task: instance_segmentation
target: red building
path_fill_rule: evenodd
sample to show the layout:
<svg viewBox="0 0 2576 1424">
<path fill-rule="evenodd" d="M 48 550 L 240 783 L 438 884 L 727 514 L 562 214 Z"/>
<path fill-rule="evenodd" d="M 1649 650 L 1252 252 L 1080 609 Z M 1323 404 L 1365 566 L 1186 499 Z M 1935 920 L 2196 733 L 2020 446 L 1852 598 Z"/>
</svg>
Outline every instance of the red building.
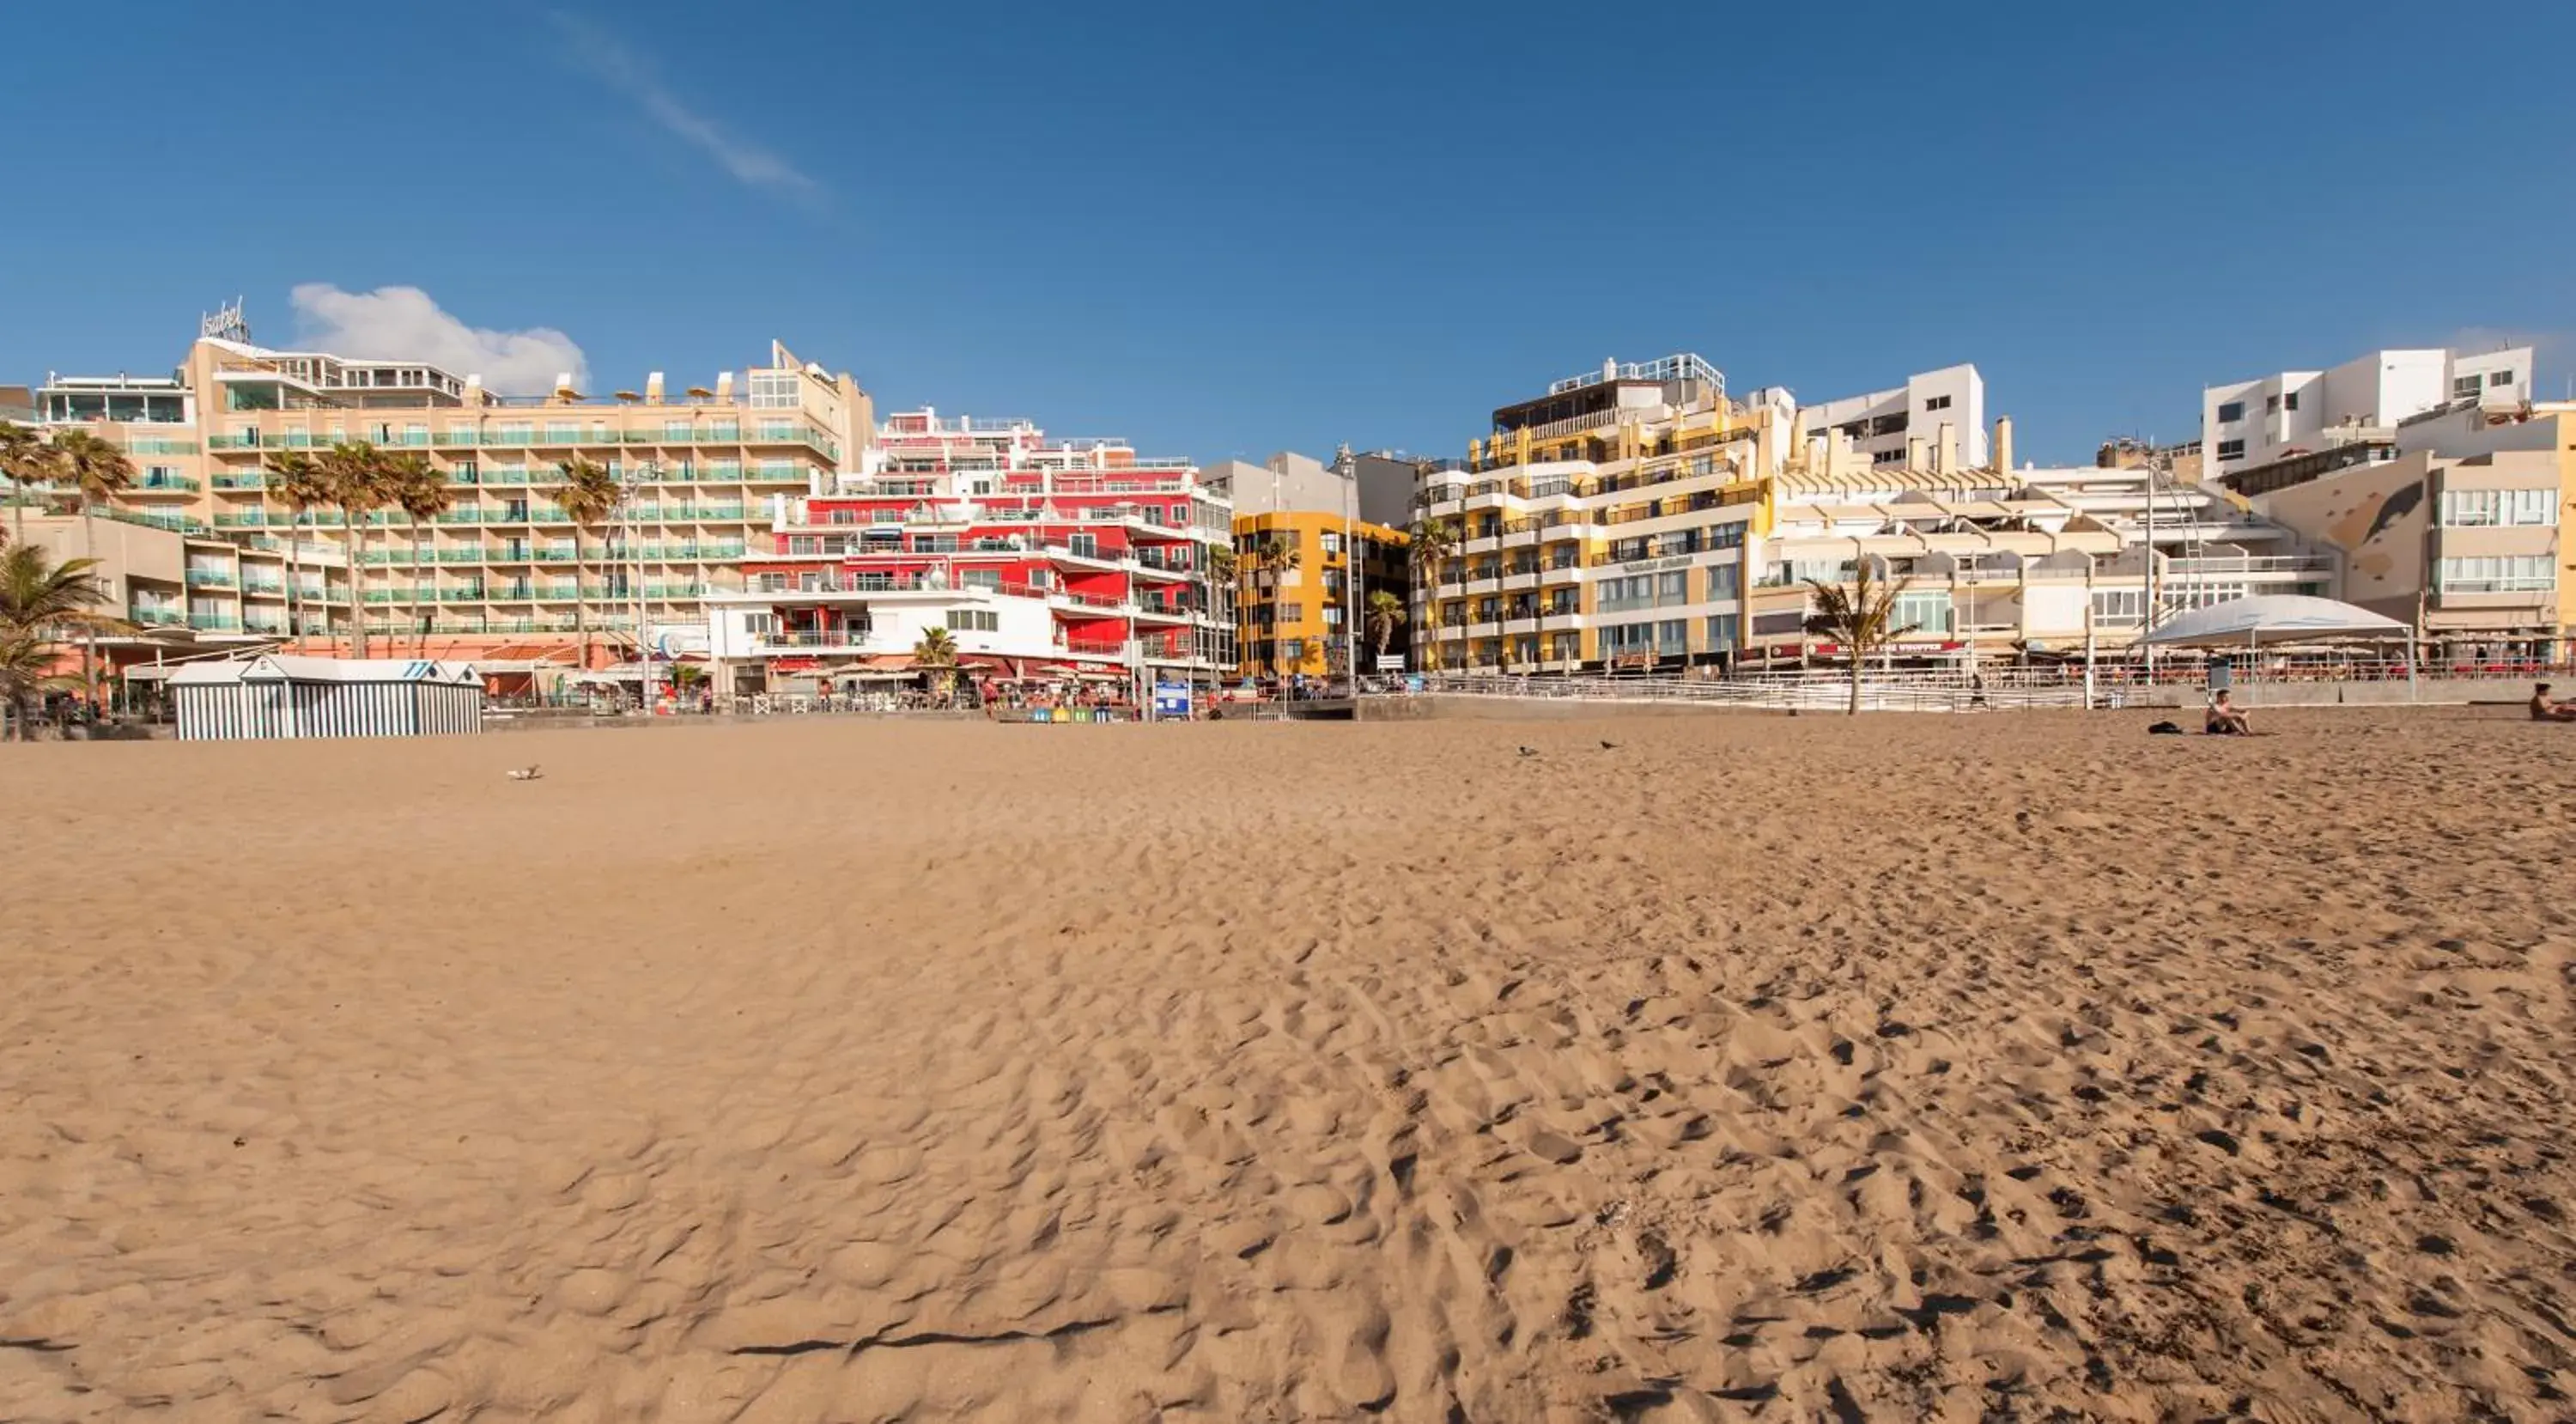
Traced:
<svg viewBox="0 0 2576 1424">
<path fill-rule="evenodd" d="M 966 668 L 984 676 L 1042 681 L 1077 677 L 1134 685 L 1153 680 L 1209 680 L 1231 665 L 1231 610 L 1215 603 L 1227 590 L 1209 577 L 1211 555 L 1230 541 L 1230 507 L 1207 490 L 1189 461 L 1139 459 L 1123 440 L 1050 441 L 1028 420 L 943 420 L 927 409 L 887 418 L 856 473 L 838 476 L 831 492 L 781 500 L 772 533 L 744 557 L 745 592 L 709 596 L 709 647 L 736 693 L 816 690 L 866 678 L 907 676 L 925 630 L 947 629 Z"/>
</svg>

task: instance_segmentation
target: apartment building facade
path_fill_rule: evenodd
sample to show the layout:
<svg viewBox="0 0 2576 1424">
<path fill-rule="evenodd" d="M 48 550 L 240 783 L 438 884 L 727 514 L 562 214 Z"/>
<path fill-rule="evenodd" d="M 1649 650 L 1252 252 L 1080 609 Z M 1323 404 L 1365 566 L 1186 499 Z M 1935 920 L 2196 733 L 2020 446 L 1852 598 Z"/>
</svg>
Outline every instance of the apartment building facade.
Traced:
<svg viewBox="0 0 2576 1424">
<path fill-rule="evenodd" d="M 1814 581 L 1851 581 L 1865 561 L 1874 575 L 1905 581 L 1897 621 L 1912 628 L 1893 651 L 1900 657 L 1963 661 L 2123 648 L 2158 614 L 2261 592 L 2328 593 L 2337 574 L 2333 557 L 2224 491 L 2204 490 L 2148 467 L 2012 470 L 2010 421 L 1971 441 L 1936 418 L 1930 439 L 1911 426 L 1872 436 L 1845 408 L 1829 419 L 1772 387 L 1732 401 L 1719 372 L 1686 355 L 1555 382 L 1544 397 L 1495 410 L 1492 435 L 1473 441 L 1465 469 L 1425 473 L 1418 496 L 1425 518 L 1454 524 L 1458 547 L 1415 590 L 1424 665 L 1473 671 L 1711 670 L 1801 663 L 1841 652 L 1806 632 Z M 1962 464 L 1968 451 L 1987 452 L 1988 464 Z"/>
<path fill-rule="evenodd" d="M 1230 459 L 1209 467 L 1207 483 L 1233 510 L 1235 665 L 1237 676 L 1344 675 L 1356 650 L 1365 671 L 1373 669 L 1374 644 L 1367 634 L 1368 596 L 1376 590 L 1409 597 L 1408 536 L 1402 524 L 1411 505 L 1419 461 L 1384 453 L 1356 454 L 1344 446 L 1329 464 L 1295 452 L 1278 452 L 1260 465 Z M 1387 642 L 1391 657 L 1410 647 L 1410 626 L 1399 625 Z"/>
<path fill-rule="evenodd" d="M 252 581 L 220 598 L 211 582 L 190 596 L 189 617 L 238 618 L 241 631 L 288 641 L 361 629 L 432 657 L 489 660 L 495 652 L 566 643 L 585 613 L 590 627 L 623 629 L 700 628 L 707 594 L 740 585 L 742 560 L 788 498 L 818 491 L 861 456 L 873 425 L 869 398 L 847 374 L 831 375 L 773 343 L 768 362 L 675 391 L 656 372 L 635 389 L 598 400 L 563 383 L 545 397 L 506 396 L 484 388 L 477 376 L 414 360 L 367 360 L 254 346 L 238 322 L 200 336 L 171 377 L 52 376 L 34 393 L 41 425 L 90 430 L 124 449 L 138 470 L 135 487 L 115 502 L 119 518 L 268 555 L 300 569 L 343 569 L 349 598 L 337 603 L 326 579 L 317 602 L 289 628 L 283 591 Z M 271 485 L 277 456 L 360 441 L 422 456 L 444 476 L 450 507 L 417 525 L 399 509 L 363 513 L 353 538 L 336 510 L 292 510 Z M 602 463 L 629 491 L 606 527 L 579 530 L 553 497 L 563 463 L 578 457 Z"/>
<path fill-rule="evenodd" d="M 2380 436 L 2387 430 L 2430 413 L 2455 408 L 2519 409 L 2532 401 L 2533 351 L 2527 346 L 2482 353 L 2462 353 L 2443 348 L 2390 349 L 2371 352 L 2328 370 L 2284 371 L 2256 379 L 2209 387 L 2203 391 L 2201 436 L 2205 470 L 2210 477 L 2226 477 Z"/>
<path fill-rule="evenodd" d="M 1973 364 L 1961 364 L 1910 376 L 1902 387 L 1798 406 L 1796 440 L 1802 450 L 1810 441 L 1836 432 L 1847 438 L 1861 459 L 1872 465 L 1919 469 L 1983 467 L 1988 463 L 1984 383 Z"/>
<path fill-rule="evenodd" d="M 811 693 L 876 680 L 907 680 L 922 671 L 915 651 L 927 629 L 946 629 L 969 675 L 1016 680 L 1092 680 L 1135 689 L 1152 680 L 1209 680 L 1233 665 L 1233 626 L 1211 567 L 1231 536 L 1230 512 L 1187 459 L 1141 459 L 1123 439 L 1053 440 L 1028 419 L 945 418 L 925 409 L 888 416 L 862 460 L 812 493 L 784 498 L 739 563 L 740 583 L 707 594 L 706 644 L 728 694 Z"/>
</svg>

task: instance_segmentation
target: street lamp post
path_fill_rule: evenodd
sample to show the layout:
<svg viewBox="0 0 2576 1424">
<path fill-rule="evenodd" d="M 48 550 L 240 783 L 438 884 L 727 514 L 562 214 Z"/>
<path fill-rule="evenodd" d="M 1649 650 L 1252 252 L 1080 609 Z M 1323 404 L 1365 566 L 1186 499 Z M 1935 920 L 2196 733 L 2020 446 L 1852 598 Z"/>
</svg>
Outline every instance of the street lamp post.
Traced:
<svg viewBox="0 0 2576 1424">
<path fill-rule="evenodd" d="M 647 620 L 647 604 L 643 582 L 644 559 L 642 545 L 643 522 L 640 511 L 642 496 L 649 487 L 660 479 L 662 471 L 659 462 L 648 459 L 635 464 L 627 486 L 627 531 L 636 652 L 639 672 L 639 708 L 647 717 L 652 713 L 654 684 Z"/>
</svg>

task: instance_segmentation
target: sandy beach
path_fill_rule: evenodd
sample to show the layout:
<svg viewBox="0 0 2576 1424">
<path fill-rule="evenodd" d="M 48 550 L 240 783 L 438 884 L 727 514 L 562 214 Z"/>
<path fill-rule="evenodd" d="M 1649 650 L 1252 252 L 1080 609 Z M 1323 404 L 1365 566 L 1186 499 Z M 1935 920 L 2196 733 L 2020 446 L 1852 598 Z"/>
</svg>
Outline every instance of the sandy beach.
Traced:
<svg viewBox="0 0 2576 1424">
<path fill-rule="evenodd" d="M 2497 709 L 2264 715 L 2266 739 L 2149 738 L 2138 716 L 1734 717 L 1153 728 L 801 722 L 383 743 L 0 748 L 11 892 L 0 942 L 0 1416 L 12 1420 L 1270 1420 L 2560 1418 L 2576 1412 L 2576 1113 L 2568 1002 L 2576 734 Z"/>
</svg>

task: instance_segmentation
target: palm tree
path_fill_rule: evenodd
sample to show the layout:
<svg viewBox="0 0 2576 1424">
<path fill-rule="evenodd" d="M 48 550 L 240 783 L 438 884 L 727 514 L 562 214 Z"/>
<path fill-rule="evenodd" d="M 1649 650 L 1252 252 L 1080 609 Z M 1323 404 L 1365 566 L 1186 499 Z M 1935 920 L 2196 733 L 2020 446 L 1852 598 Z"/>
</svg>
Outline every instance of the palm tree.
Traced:
<svg viewBox="0 0 2576 1424">
<path fill-rule="evenodd" d="M 391 502 L 402 510 L 409 521 L 412 547 L 410 607 L 416 627 L 416 656 L 424 656 L 434 609 L 424 616 L 420 598 L 423 559 L 422 520 L 433 519 L 451 507 L 455 497 L 443 474 L 418 452 L 403 452 L 389 461 L 390 483 L 388 492 Z"/>
<path fill-rule="evenodd" d="M 1216 544 L 1207 547 L 1207 575 L 1211 583 L 1230 582 L 1235 576 L 1237 565 L 1237 557 L 1230 545 Z"/>
<path fill-rule="evenodd" d="M 92 572 L 98 565 L 95 559 L 81 558 L 55 563 L 46 549 L 17 542 L 0 554 L 0 644 L 7 667 L 0 675 L 12 719 L 22 740 L 27 732 L 26 697 L 51 682 L 55 631 L 78 627 L 86 632 L 127 627 L 125 621 L 93 611 L 106 596 L 105 586 Z"/>
<path fill-rule="evenodd" d="M 0 632 L 0 709 L 6 712 L 7 727 L 0 730 L 0 740 L 32 740 L 29 704 L 36 692 L 78 685 L 52 671 L 57 655 L 53 644 L 32 634 Z"/>
<path fill-rule="evenodd" d="M 1378 659 L 1383 660 L 1396 632 L 1407 620 L 1405 600 L 1390 590 L 1381 589 L 1370 592 L 1367 602 L 1366 626 Z"/>
<path fill-rule="evenodd" d="M 1462 527 L 1455 518 L 1431 519 L 1417 519 L 1409 531 L 1408 555 L 1413 586 L 1421 591 L 1425 601 L 1424 635 L 1417 649 L 1422 667 L 1427 670 L 1438 667 L 1438 605 L 1435 587 L 1446 561 L 1454 556 L 1462 537 Z"/>
<path fill-rule="evenodd" d="M 576 590 L 576 628 L 580 643 L 580 666 L 586 670 L 590 666 L 591 648 L 582 578 L 585 565 L 582 534 L 604 522 L 624 498 L 625 489 L 603 465 L 578 455 L 558 465 L 564 484 L 556 499 L 575 529 L 574 566 Z M 640 624 L 635 630 L 638 662 L 643 656 L 644 631 Z"/>
<path fill-rule="evenodd" d="M 24 514 L 29 486 L 49 482 L 60 473 L 61 456 L 58 448 L 46 440 L 39 430 L 0 420 L 0 475 L 10 482 L 14 537 L 19 543 L 24 541 Z"/>
<path fill-rule="evenodd" d="M 913 663 L 916 668 L 935 673 L 934 684 L 938 696 L 944 699 L 953 694 L 959 650 L 952 634 L 945 627 L 931 626 L 924 629 L 913 651 Z"/>
<path fill-rule="evenodd" d="M 1273 610 L 1277 608 L 1282 586 L 1281 573 L 1301 567 L 1302 555 L 1299 536 L 1292 531 L 1272 532 L 1255 546 L 1253 555 L 1257 569 L 1269 575 Z M 1274 626 L 1271 669 L 1274 676 L 1285 676 L 1289 669 L 1284 665 Z"/>
<path fill-rule="evenodd" d="M 1916 625 L 1894 626 L 1896 604 L 1911 580 L 1889 581 L 1873 573 L 1873 561 L 1865 556 L 1858 559 L 1850 585 L 1807 579 L 1814 611 L 1804 622 L 1805 632 L 1838 641 L 1848 653 L 1850 673 L 1850 714 L 1859 714 L 1862 703 L 1863 672 L 1868 655 L 1916 629 Z"/>
<path fill-rule="evenodd" d="M 93 509 L 106 507 L 116 495 L 131 487 L 136 471 L 123 449 L 87 431 L 71 430 L 60 433 L 55 442 L 61 472 L 70 482 L 82 516 L 83 556 L 94 556 L 94 536 L 88 516 Z M 82 646 L 82 679 L 91 708 L 96 710 L 100 696 L 95 665 L 95 629 L 85 630 Z"/>
<path fill-rule="evenodd" d="M 289 514 L 287 540 L 288 577 L 287 585 L 289 646 L 299 642 L 303 633 L 299 610 L 301 529 L 303 514 L 328 502 L 331 492 L 320 468 L 311 457 L 299 451 L 283 451 L 267 457 L 268 487 L 287 504 Z"/>
<path fill-rule="evenodd" d="M 369 442 L 336 442 L 316 460 L 331 502 L 339 508 L 349 571 L 351 657 L 364 659 L 370 651 L 363 604 L 364 560 L 367 520 L 374 511 L 389 503 L 392 487 L 387 457 Z"/>
</svg>

